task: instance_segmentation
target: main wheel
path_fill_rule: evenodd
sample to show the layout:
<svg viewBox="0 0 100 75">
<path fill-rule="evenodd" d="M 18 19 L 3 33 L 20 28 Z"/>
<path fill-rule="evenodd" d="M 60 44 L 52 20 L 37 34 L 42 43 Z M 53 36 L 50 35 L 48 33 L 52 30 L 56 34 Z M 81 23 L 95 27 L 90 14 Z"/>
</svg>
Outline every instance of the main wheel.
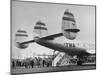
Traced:
<svg viewBox="0 0 100 75">
<path fill-rule="evenodd" d="M 77 61 L 77 65 L 82 65 L 82 61 Z"/>
</svg>

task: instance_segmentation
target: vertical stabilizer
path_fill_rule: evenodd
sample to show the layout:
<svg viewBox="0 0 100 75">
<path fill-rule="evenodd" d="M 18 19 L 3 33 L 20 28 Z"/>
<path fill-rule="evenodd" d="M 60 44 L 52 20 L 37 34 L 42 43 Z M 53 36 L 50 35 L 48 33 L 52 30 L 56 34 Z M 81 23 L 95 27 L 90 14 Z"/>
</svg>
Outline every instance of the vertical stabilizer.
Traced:
<svg viewBox="0 0 100 75">
<path fill-rule="evenodd" d="M 38 35 L 33 36 L 36 37 L 43 37 L 48 35 L 48 31 L 45 23 L 40 20 L 38 21 L 37 21 L 34 27 L 34 32 Z"/>
</svg>

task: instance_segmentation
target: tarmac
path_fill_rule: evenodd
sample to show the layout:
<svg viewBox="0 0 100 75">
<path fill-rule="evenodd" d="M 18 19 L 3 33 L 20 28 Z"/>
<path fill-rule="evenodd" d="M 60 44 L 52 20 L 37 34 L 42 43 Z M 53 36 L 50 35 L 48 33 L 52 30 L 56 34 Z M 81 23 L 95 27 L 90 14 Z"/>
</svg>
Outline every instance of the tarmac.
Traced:
<svg viewBox="0 0 100 75">
<path fill-rule="evenodd" d="M 67 66 L 55 67 L 50 67 L 36 68 L 26 68 L 28 69 L 23 68 L 11 69 L 11 74 L 26 74 L 39 73 L 50 72 L 54 72 L 67 71 L 72 71 L 85 70 L 89 70 L 96 69 L 96 65 L 84 65 L 80 66 L 74 65 L 73 66 L 69 65 L 71 66 Z"/>
</svg>

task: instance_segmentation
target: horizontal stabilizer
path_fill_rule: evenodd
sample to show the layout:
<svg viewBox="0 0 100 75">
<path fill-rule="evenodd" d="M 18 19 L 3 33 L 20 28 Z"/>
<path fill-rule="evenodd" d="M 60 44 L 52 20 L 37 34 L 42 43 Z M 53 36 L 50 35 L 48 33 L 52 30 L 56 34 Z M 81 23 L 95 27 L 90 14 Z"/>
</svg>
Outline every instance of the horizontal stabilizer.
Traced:
<svg viewBox="0 0 100 75">
<path fill-rule="evenodd" d="M 22 44 L 26 44 L 35 42 L 35 40 L 29 40 L 31 41 L 27 41 L 20 43 Z"/>
<path fill-rule="evenodd" d="M 57 33 L 59 34 L 55 34 L 44 37 L 40 38 L 41 39 L 52 40 L 53 40 L 58 37 L 63 36 L 63 33 Z"/>
<path fill-rule="evenodd" d="M 62 33 L 58 33 L 58 34 L 51 35 L 44 37 L 40 38 L 38 38 L 42 40 L 43 39 L 48 40 L 52 40 L 63 35 Z M 23 42 L 20 44 L 26 44 L 35 42 L 35 40 L 31 40 L 29 41 Z"/>
</svg>

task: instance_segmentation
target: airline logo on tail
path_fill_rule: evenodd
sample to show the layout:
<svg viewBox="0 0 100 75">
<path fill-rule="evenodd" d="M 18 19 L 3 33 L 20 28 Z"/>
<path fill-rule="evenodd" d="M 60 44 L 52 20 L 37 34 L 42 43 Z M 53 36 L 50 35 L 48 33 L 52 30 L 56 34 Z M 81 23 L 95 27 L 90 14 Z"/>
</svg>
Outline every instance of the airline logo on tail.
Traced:
<svg viewBox="0 0 100 75">
<path fill-rule="evenodd" d="M 75 19 L 73 14 L 67 9 L 67 11 L 66 9 L 62 18 L 62 25 L 61 29 L 62 27 L 62 32 L 64 36 L 68 39 L 73 40 L 76 38 L 77 32 L 81 31 L 78 29 L 77 28 Z"/>
<path fill-rule="evenodd" d="M 37 21 L 34 27 L 34 31 L 36 34 L 34 38 L 38 38 L 42 37 L 47 36 L 47 33 L 48 31 L 45 23 L 40 20 L 38 21 Z"/>
<path fill-rule="evenodd" d="M 15 43 L 16 47 L 21 48 L 19 49 L 24 49 L 28 47 L 30 45 L 26 44 L 19 44 L 21 43 L 28 40 L 28 34 L 27 33 L 24 29 L 20 29 L 16 32 L 15 37 Z"/>
</svg>

